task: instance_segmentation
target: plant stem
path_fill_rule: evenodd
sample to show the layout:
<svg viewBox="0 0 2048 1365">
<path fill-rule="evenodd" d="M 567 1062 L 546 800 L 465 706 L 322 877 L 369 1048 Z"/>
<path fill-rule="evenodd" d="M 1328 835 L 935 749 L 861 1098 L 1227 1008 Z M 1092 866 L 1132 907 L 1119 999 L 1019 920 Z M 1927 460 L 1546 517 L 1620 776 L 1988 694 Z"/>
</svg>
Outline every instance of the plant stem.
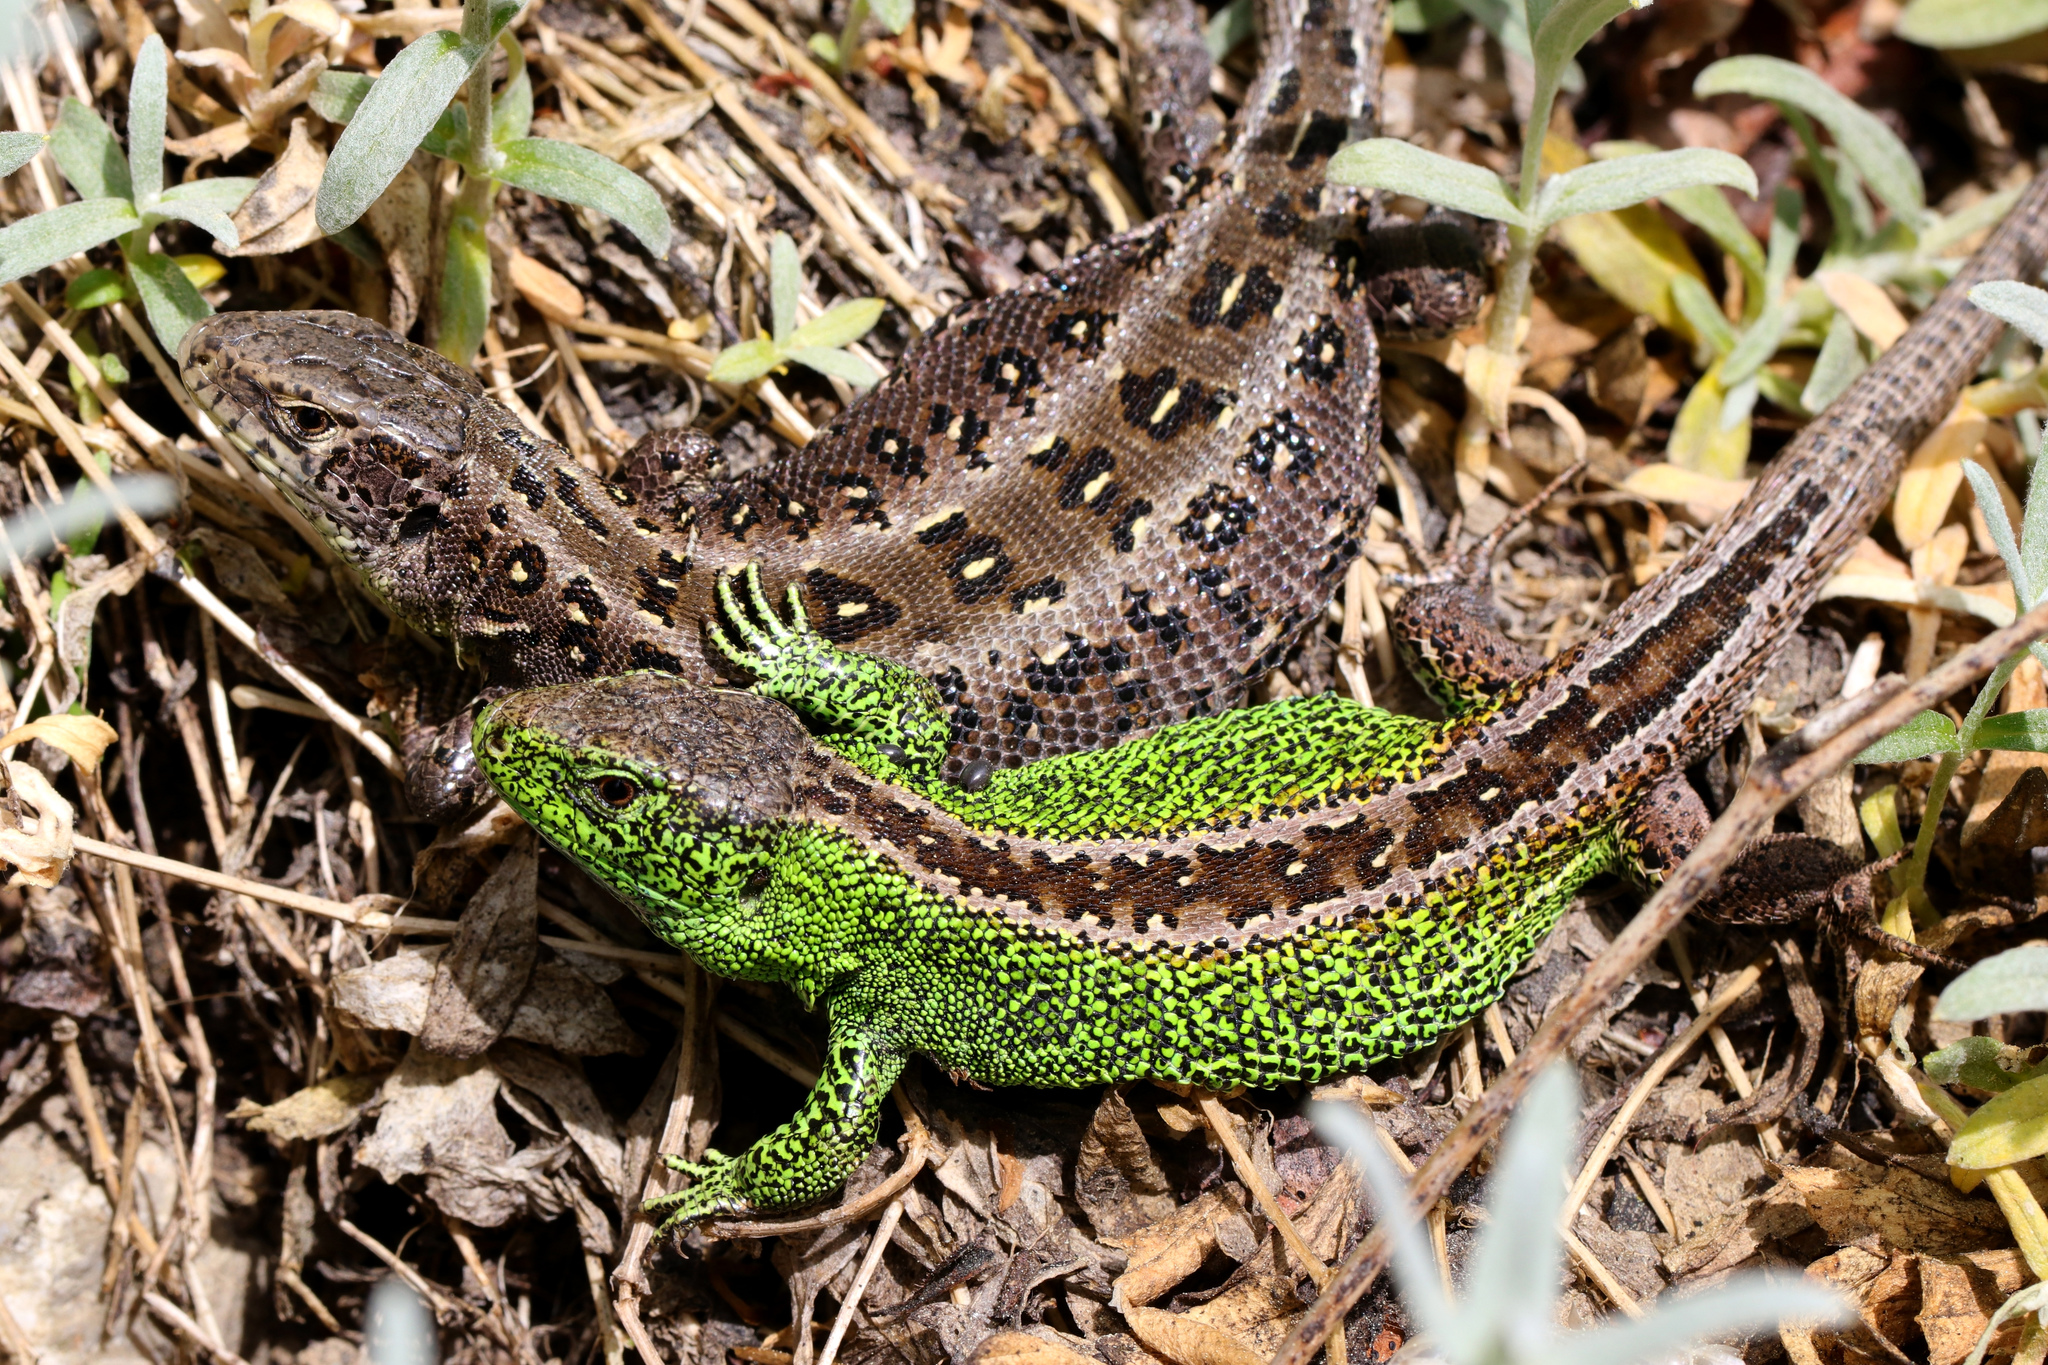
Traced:
<svg viewBox="0 0 2048 1365">
<path fill-rule="evenodd" d="M 859 34 L 870 13 L 870 0 L 851 0 L 839 39 L 839 69 L 842 74 L 852 73 L 860 68 L 859 45 Z"/>
<path fill-rule="evenodd" d="M 1935 837 L 1951 783 L 1964 757 L 1975 749 L 1980 726 L 1991 706 L 2026 655 L 2020 652 L 2003 661 L 1985 681 L 1976 701 L 1957 729 L 1957 751 L 1941 756 L 1929 790 L 1928 800 L 1915 840 L 1912 855 L 1895 875 L 1894 884 L 1899 894 L 1916 903 L 1924 898 L 1924 881 Z"/>
<path fill-rule="evenodd" d="M 469 149 L 468 168 L 477 178 L 486 178 L 495 167 L 497 155 L 492 138 L 492 42 L 490 33 L 488 0 L 464 0 L 462 36 L 464 43 L 483 50 L 469 77 L 465 95 Z"/>
</svg>

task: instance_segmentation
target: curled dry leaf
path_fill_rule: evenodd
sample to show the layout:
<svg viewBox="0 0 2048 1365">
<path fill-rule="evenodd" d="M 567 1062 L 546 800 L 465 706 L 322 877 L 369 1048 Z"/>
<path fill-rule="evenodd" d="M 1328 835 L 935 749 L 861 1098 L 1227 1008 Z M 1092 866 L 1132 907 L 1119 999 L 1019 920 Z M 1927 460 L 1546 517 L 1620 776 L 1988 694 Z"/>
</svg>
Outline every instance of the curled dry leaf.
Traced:
<svg viewBox="0 0 2048 1365">
<path fill-rule="evenodd" d="M 326 167 L 326 151 L 308 132 L 306 118 L 293 119 L 287 147 L 232 216 L 241 244 L 221 250 L 223 255 L 246 256 L 282 254 L 322 239 L 314 215 L 315 196 Z"/>
<path fill-rule="evenodd" d="M 1262 1365 L 1266 1358 L 1234 1334 L 1187 1317 L 1152 1308 L 1130 1307 L 1122 1311 L 1140 1343 L 1153 1353 L 1177 1365 Z"/>
<path fill-rule="evenodd" d="M 1023 1331 L 1008 1331 L 997 1333 L 985 1339 L 975 1350 L 968 1365 L 1099 1365 L 1095 1359 Z"/>
<path fill-rule="evenodd" d="M 339 1074 L 302 1089 L 271 1105 L 260 1105 L 246 1098 L 227 1117 L 245 1120 L 251 1130 L 268 1134 L 280 1142 L 323 1138 L 348 1129 L 377 1094 L 389 1073 L 380 1071 L 360 1074 Z"/>
<path fill-rule="evenodd" d="M 118 733 L 102 719 L 89 715 L 59 715 L 45 717 L 0 735 L 0 748 L 11 747 L 34 740 L 40 740 L 65 753 L 74 763 L 87 772 L 96 770 L 105 750 L 117 740 Z"/>
<path fill-rule="evenodd" d="M 566 1055 L 583 1056 L 638 1053 L 643 1045 L 605 991 L 571 966 L 555 961 L 535 962 L 530 978 L 502 1035 L 556 1049 Z M 338 973 L 333 983 L 332 1006 L 347 1023 L 364 1029 L 394 1029 L 418 1036 L 426 1027 L 431 989 L 443 945 L 420 949 L 408 948 L 368 966 Z"/>
<path fill-rule="evenodd" d="M 565 276 L 522 252 L 514 250 L 508 258 L 508 272 L 511 282 L 524 299 L 545 317 L 555 322 L 566 323 L 581 321 L 585 310 L 585 300 L 579 289 Z"/>
<path fill-rule="evenodd" d="M 1976 452 L 1983 441 L 1988 423 L 1983 415 L 1960 403 L 1956 411 L 1922 442 L 1911 457 L 1895 494 L 1891 516 L 1900 544 L 1910 552 L 1931 541 L 1945 521 L 1952 502 L 1963 481 L 1962 462 Z"/>
<path fill-rule="evenodd" d="M 0 860 L 17 868 L 8 885 L 53 888 L 64 874 L 73 855 L 74 809 L 50 784 L 40 771 L 26 763 L 11 760 L 7 765 L 9 781 L 23 809 L 23 823 L 18 827 L 0 826 Z M 30 726 L 11 733 L 20 737 Z"/>
<path fill-rule="evenodd" d="M 1907 329 L 1906 319 L 1881 286 L 1862 276 L 1847 271 L 1830 270 L 1820 272 L 1816 279 L 1826 299 L 1848 317 L 1857 330 L 1881 351 L 1890 348 Z"/>
</svg>

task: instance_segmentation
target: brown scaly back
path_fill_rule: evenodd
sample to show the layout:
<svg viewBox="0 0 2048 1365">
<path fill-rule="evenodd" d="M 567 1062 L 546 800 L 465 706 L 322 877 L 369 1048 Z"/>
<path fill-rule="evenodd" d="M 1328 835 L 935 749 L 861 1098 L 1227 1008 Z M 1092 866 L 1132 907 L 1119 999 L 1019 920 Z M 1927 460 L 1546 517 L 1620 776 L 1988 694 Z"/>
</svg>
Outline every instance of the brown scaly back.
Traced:
<svg viewBox="0 0 2048 1365">
<path fill-rule="evenodd" d="M 1098 746 L 1234 703 L 1323 609 L 1359 544 L 1374 492 L 1378 378 L 1355 196 L 1323 185 L 1324 162 L 1340 144 L 1375 131 L 1381 42 L 1375 0 L 1278 0 L 1266 9 L 1264 67 L 1226 146 L 1190 176 L 1176 212 L 1102 244 L 1005 295 L 957 309 L 907 351 L 896 371 L 803 449 L 758 475 L 655 501 L 586 473 L 553 443 L 534 439 L 468 375 L 345 314 L 220 315 L 192 329 L 180 355 L 188 385 L 272 478 L 342 545 L 401 616 L 454 638 L 501 685 L 527 685 L 653 666 L 706 682 L 718 674 L 698 638 L 716 572 L 758 559 L 771 592 L 797 582 L 810 617 L 834 641 L 904 661 L 937 680 L 952 707 L 955 770 Z"/>
</svg>

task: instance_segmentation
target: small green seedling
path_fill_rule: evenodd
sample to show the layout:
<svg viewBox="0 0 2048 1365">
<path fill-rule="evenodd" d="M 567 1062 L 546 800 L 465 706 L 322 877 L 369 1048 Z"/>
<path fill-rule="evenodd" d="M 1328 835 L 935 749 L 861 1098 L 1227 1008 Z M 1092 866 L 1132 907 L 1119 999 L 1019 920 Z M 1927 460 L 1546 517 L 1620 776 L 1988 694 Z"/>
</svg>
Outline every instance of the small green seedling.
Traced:
<svg viewBox="0 0 2048 1365">
<path fill-rule="evenodd" d="M 874 0 L 871 8 L 871 0 L 849 0 L 846 16 L 837 39 L 827 34 L 813 34 L 807 45 L 812 53 L 833 70 L 843 72 L 857 65 L 859 34 L 870 14 L 881 21 L 886 30 L 892 34 L 900 34 L 908 27 L 914 15 L 914 0 Z"/>
<path fill-rule="evenodd" d="M 118 241 L 126 268 L 127 284 L 139 298 L 154 333 L 166 350 L 174 351 L 187 328 L 213 312 L 180 262 L 149 247 L 151 233 L 165 221 L 182 220 L 203 228 L 227 249 L 240 243 L 230 216 L 257 184 L 249 177 L 212 177 L 165 188 L 163 169 L 167 79 L 166 49 L 160 37 L 152 33 L 136 54 L 129 92 L 128 149 L 125 158 L 116 137 L 96 112 L 68 96 L 46 143 L 61 173 L 82 199 L 31 216 L 0 230 L 0 282 L 20 278 L 108 241 Z M 33 135 L 14 133 L 0 144 L 0 165 L 11 171 L 26 163 L 37 149 L 22 140 Z"/>
<path fill-rule="evenodd" d="M 501 183 L 601 212 L 622 224 L 658 259 L 667 254 L 672 229 L 662 199 L 644 179 L 595 151 L 562 141 L 527 136 L 532 116 L 532 88 L 519 45 L 508 30 L 523 8 L 519 0 L 464 0 L 461 32 L 432 32 L 407 45 L 376 79 L 356 73 L 324 73 L 310 102 L 323 117 L 348 124 L 330 154 L 315 205 L 319 230 L 333 236 L 352 226 L 384 192 L 418 147 L 456 163 L 463 171 L 447 228 L 436 350 L 461 364 L 470 363 L 480 345 L 491 302 L 491 261 L 485 231 Z M 504 50 L 511 64 L 503 87 L 494 97 L 490 58 L 495 48 Z M 462 104 L 450 104 L 460 90 Z"/>
<path fill-rule="evenodd" d="M 1633 0 L 1530 0 L 1525 18 L 1535 82 L 1519 177 L 1513 181 L 1489 169 L 1388 138 L 1369 139 L 1340 149 L 1330 162 L 1328 178 L 1336 184 L 1393 191 L 1507 224 L 1508 245 L 1484 345 L 1467 353 L 1466 382 L 1488 426 L 1497 431 L 1506 429 L 1508 394 L 1519 378 L 1518 325 L 1530 305 L 1532 272 L 1538 246 L 1548 229 L 1571 216 L 1615 210 L 1696 187 L 1726 185 L 1757 193 L 1756 177 L 1745 161 L 1726 152 L 1699 148 L 1647 153 L 1591 163 L 1547 178 L 1542 173 L 1543 134 L 1577 52 L 1601 27 L 1631 7 Z"/>
<path fill-rule="evenodd" d="M 1557 1327 L 1564 1255 L 1559 1231 L 1570 1157 L 1576 1149 L 1579 1091 L 1569 1067 L 1555 1063 L 1535 1080 L 1504 1137 L 1489 1183 L 1485 1222 L 1464 1268 L 1465 1294 L 1456 1304 L 1447 1297 L 1435 1259 L 1418 1232 L 1405 1183 L 1371 1131 L 1371 1120 L 1340 1104 L 1318 1104 L 1312 1112 L 1320 1130 L 1365 1168 L 1382 1218 L 1393 1218 L 1393 1269 L 1411 1317 L 1446 1365 L 1632 1365 L 1675 1358 L 1687 1345 L 1724 1333 L 1774 1328 L 1783 1318 L 1832 1324 L 1855 1320 L 1853 1311 L 1840 1295 L 1806 1278 L 1737 1274 L 1702 1292 L 1659 1305 L 1642 1317 L 1581 1331 L 1560 1332 Z"/>
<path fill-rule="evenodd" d="M 800 259 L 791 237 L 778 231 L 771 240 L 769 262 L 771 335 L 730 345 L 718 354 L 706 377 L 715 382 L 734 384 L 750 383 L 793 362 L 863 389 L 872 386 L 879 377 L 867 362 L 841 349 L 867 334 L 878 321 L 885 305 L 876 297 L 842 302 L 801 327 L 795 325 L 796 303 L 801 284 Z"/>
</svg>

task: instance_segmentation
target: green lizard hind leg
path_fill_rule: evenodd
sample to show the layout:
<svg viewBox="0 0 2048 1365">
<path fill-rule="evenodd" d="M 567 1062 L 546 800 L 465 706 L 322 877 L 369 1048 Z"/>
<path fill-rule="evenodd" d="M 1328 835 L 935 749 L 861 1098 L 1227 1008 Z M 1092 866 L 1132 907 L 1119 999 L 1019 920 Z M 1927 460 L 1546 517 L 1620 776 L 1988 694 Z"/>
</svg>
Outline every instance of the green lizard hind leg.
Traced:
<svg viewBox="0 0 2048 1365">
<path fill-rule="evenodd" d="M 883 757 L 914 772 L 935 774 L 945 758 L 952 726 L 935 685 L 903 664 L 841 648 L 808 626 L 796 585 L 790 585 L 785 622 L 761 586 L 757 564 L 742 570 L 749 612 L 734 589 L 734 575 L 722 575 L 715 588 L 726 624 L 707 624 L 708 639 L 727 659 L 755 676 L 755 692 L 782 701 L 829 735 L 865 740 Z"/>
<path fill-rule="evenodd" d="M 694 1178 L 684 1190 L 645 1201 L 644 1210 L 661 1218 L 664 1234 L 708 1216 L 744 1216 L 806 1204 L 834 1192 L 869 1153 L 878 1131 L 882 1103 L 905 1065 L 906 1055 L 860 1034 L 834 1032 L 829 1040 L 824 1071 L 803 1105 L 791 1119 L 735 1158 L 708 1152 L 704 1161 L 693 1163 L 669 1155 L 665 1164 Z"/>
</svg>

